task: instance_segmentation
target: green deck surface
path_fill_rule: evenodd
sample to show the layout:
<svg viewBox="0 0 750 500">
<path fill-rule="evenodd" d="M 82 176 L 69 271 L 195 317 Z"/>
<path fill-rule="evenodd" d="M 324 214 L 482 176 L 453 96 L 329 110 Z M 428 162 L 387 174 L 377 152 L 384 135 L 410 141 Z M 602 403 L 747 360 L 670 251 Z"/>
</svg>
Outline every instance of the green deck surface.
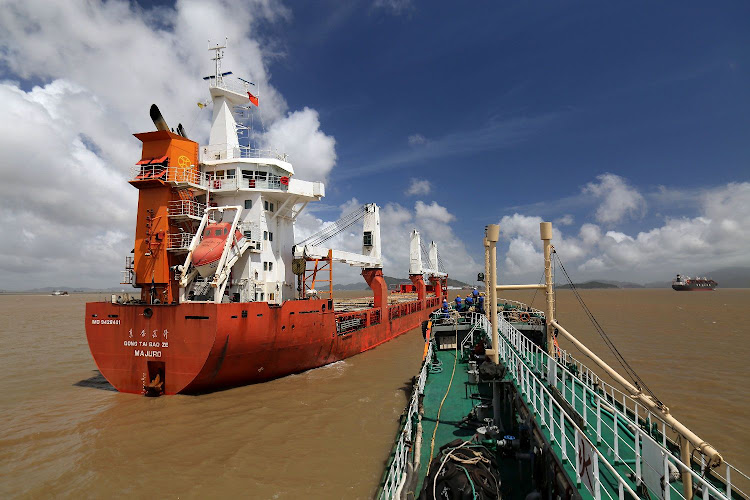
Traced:
<svg viewBox="0 0 750 500">
<path fill-rule="evenodd" d="M 427 474 L 430 461 L 443 445 L 458 438 L 466 440 L 474 434 L 474 430 L 462 425 L 462 421 L 480 401 L 470 396 L 479 392 L 477 384 L 468 384 L 468 364 L 459 357 L 454 370 L 455 350 L 434 352 L 436 359 L 442 362 L 442 371 L 429 373 L 424 389 L 422 429 L 422 445 L 420 455 L 420 470 L 417 497 Z M 571 391 L 575 391 L 576 397 L 575 412 L 587 420 L 582 429 L 591 441 L 633 490 L 644 498 L 649 498 L 628 476 L 635 470 L 634 435 L 622 418 L 618 418 L 619 460 L 614 460 L 613 452 L 615 436 L 612 430 L 614 419 L 612 413 L 602 409 L 601 441 L 597 442 L 596 403 L 591 397 L 585 406 L 580 400 L 585 390 L 582 381 L 567 376 L 564 381 L 558 377 L 555 385 L 558 391 L 565 392 L 569 401 Z M 564 429 L 567 439 L 565 453 L 561 445 L 560 412 L 553 404 L 552 416 L 554 424 L 550 433 L 548 408 L 542 418 L 540 406 L 535 412 L 530 398 L 522 395 L 522 399 L 534 416 L 545 438 L 551 442 L 554 453 L 559 457 L 568 476 L 574 485 L 577 481 L 575 467 L 575 429 L 566 418 Z M 618 481 L 614 474 L 600 459 L 599 469 L 601 483 L 600 498 L 619 498 Z M 670 498 L 681 498 L 683 490 L 682 482 L 671 482 Z M 583 483 L 579 483 L 578 490 L 583 499 L 594 498 Z M 521 386 L 509 369 L 504 379 L 511 381 L 521 394 Z M 544 383 L 541 369 L 533 369 L 541 384 L 537 384 L 536 393 L 540 393 Z M 536 365 L 541 368 L 540 359 L 526 359 L 526 365 L 532 368 Z M 440 415 L 431 458 L 431 444 L 439 409 Z M 662 443 L 662 435 L 653 428 L 651 435 L 657 442 Z M 640 426 L 644 434 L 648 432 L 648 423 L 640 419 Z M 622 411 L 622 403 L 607 401 L 609 405 Z M 441 410 L 440 405 L 447 391 L 447 396 Z M 549 404 L 548 397 L 545 397 L 545 409 Z M 712 481 L 721 490 L 721 486 Z M 625 498 L 630 498 L 626 491 Z"/>
<path fill-rule="evenodd" d="M 433 457 L 441 446 L 458 438 L 467 439 L 473 435 L 474 431 L 460 426 L 462 419 L 467 416 L 475 404 L 480 403 L 466 397 L 477 391 L 477 385 L 471 385 L 467 388 L 468 378 L 468 364 L 458 359 L 452 383 L 451 379 L 454 363 L 456 359 L 455 351 L 435 351 L 436 359 L 442 362 L 442 371 L 438 373 L 430 373 L 425 384 L 423 404 L 424 412 L 422 419 L 422 446 L 420 456 L 420 478 L 417 492 L 421 489 L 423 480 L 426 476 L 431 458 L 430 451 L 433 433 L 436 426 L 437 416 L 441 403 L 450 385 L 450 390 L 440 413 L 440 418 L 435 435 Z"/>
</svg>

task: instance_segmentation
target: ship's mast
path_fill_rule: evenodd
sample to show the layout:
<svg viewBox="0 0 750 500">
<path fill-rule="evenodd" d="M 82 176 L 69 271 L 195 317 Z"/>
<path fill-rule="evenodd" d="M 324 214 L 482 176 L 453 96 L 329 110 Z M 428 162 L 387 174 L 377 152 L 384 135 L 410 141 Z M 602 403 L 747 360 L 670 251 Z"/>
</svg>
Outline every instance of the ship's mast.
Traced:
<svg viewBox="0 0 750 500">
<path fill-rule="evenodd" d="M 218 84 L 222 77 L 221 72 L 221 60 L 223 57 L 223 51 L 227 46 L 228 42 L 228 38 L 225 38 L 225 44 L 223 45 L 216 44 L 216 45 L 212 47 L 209 40 L 209 51 L 213 51 L 215 52 L 214 56 L 211 60 L 215 61 L 215 74 L 214 78 Z"/>
</svg>

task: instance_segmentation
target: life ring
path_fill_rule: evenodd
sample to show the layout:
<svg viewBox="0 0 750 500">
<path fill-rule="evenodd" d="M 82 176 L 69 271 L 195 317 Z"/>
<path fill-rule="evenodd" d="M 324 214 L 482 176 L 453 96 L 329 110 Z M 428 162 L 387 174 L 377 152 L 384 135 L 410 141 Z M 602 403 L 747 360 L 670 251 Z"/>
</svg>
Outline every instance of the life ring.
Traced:
<svg viewBox="0 0 750 500">
<path fill-rule="evenodd" d="M 525 312 L 521 312 L 519 316 L 521 322 L 527 322 L 530 320 L 530 316 L 529 313 Z"/>
<path fill-rule="evenodd" d="M 215 190 L 221 188 L 221 181 L 219 180 L 214 180 L 213 186 Z"/>
</svg>

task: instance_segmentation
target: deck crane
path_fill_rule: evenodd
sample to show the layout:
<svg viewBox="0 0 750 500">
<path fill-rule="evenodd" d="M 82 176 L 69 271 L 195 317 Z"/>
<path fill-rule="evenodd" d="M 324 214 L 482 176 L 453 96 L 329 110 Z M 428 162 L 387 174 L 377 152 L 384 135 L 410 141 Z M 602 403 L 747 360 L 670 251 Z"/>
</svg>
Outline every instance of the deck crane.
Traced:
<svg viewBox="0 0 750 500">
<path fill-rule="evenodd" d="M 379 208 L 376 204 L 366 204 L 298 243 L 292 249 L 294 259 L 293 271 L 298 277 L 298 292 L 302 298 L 323 294 L 332 299 L 333 278 L 332 273 L 332 263 L 336 261 L 362 268 L 362 275 L 373 290 L 376 307 L 387 300 L 387 286 L 382 274 L 382 267 Z M 358 253 L 331 249 L 321 245 L 328 240 L 341 233 L 359 221 L 363 221 L 362 252 Z M 322 288 L 318 284 L 326 284 L 328 289 Z M 312 263 L 312 269 L 308 269 L 308 263 Z"/>
<path fill-rule="evenodd" d="M 382 269 L 380 231 L 379 208 L 376 204 L 367 204 L 350 213 L 299 243 L 295 244 L 293 251 L 294 259 L 319 260 L 330 258 L 334 261 L 345 263 L 357 267 Z M 362 219 L 363 221 L 363 229 L 362 250 L 361 254 L 346 251 L 329 249 L 320 245 L 345 230 Z"/>
<path fill-rule="evenodd" d="M 422 300 L 426 294 L 424 275 L 432 283 L 437 297 L 444 297 L 447 289 L 447 274 L 442 268 L 437 246 L 433 240 L 430 245 L 428 252 L 421 243 L 420 234 L 415 228 L 411 233 L 410 248 L 410 258 L 409 275 L 410 279 L 417 289 L 418 297 Z M 423 263 L 423 258 L 430 264 L 426 267 Z"/>
</svg>

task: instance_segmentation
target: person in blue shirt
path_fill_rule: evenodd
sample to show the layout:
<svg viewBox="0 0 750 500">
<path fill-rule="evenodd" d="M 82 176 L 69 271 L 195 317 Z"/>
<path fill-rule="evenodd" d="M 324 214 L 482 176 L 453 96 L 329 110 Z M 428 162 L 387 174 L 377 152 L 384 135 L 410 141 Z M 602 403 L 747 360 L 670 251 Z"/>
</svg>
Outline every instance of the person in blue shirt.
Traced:
<svg viewBox="0 0 750 500">
<path fill-rule="evenodd" d="M 468 311 L 470 310 L 474 303 L 473 299 L 471 295 L 467 295 L 467 296 L 465 300 L 465 310 Z"/>
<path fill-rule="evenodd" d="M 478 298 L 479 296 L 479 293 L 476 287 L 474 287 L 472 293 L 472 295 L 475 302 Z"/>
<path fill-rule="evenodd" d="M 463 307 L 462 300 L 460 296 L 457 296 L 455 299 L 455 308 L 457 312 L 461 312 L 463 311 Z"/>
<path fill-rule="evenodd" d="M 480 295 L 477 300 L 477 312 L 482 313 L 484 313 L 484 296 Z"/>
<path fill-rule="evenodd" d="M 448 304 L 447 300 L 444 299 L 442 305 L 442 317 L 445 319 L 449 318 L 450 316 L 449 304 Z"/>
</svg>

